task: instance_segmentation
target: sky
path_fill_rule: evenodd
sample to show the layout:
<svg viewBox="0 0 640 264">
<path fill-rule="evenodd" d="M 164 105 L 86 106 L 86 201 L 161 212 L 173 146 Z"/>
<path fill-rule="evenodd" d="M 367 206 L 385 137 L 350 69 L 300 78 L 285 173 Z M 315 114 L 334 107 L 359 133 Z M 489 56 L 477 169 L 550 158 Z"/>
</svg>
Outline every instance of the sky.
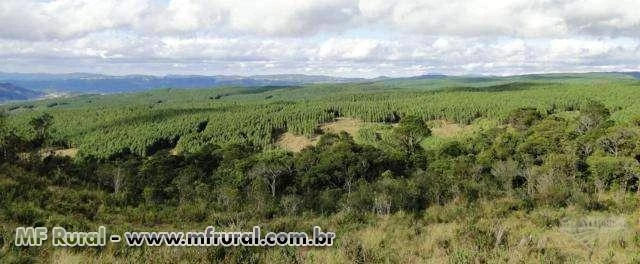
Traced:
<svg viewBox="0 0 640 264">
<path fill-rule="evenodd" d="M 456 75 L 507 75 L 551 72 L 640 71 L 640 0 L 513 0 L 509 1 L 451 0 L 214 0 L 0 0 L 0 71 L 61 73 L 78 72 L 101 73 L 118 75 L 143 74 L 253 75 L 258 74 L 317 74 L 348 77 L 409 76 L 434 73 Z"/>
</svg>

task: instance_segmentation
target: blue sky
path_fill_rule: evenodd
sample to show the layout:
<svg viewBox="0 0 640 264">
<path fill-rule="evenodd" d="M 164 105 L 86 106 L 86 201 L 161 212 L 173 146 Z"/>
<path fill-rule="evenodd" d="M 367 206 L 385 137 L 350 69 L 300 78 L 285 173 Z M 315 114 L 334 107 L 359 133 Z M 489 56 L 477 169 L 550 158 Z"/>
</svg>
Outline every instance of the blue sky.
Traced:
<svg viewBox="0 0 640 264">
<path fill-rule="evenodd" d="M 500 1 L 460 0 L 297 0 L 230 1 L 226 0 L 62 0 L 55 1 L 1 0 L 0 8 L 0 71 L 23 72 L 89 72 L 113 74 L 231 74 L 242 75 L 292 73 L 366 77 L 419 75 L 427 73 L 508 75 L 513 74 L 551 72 L 626 71 L 640 70 L 640 1 L 622 0 L 522 0 Z"/>
</svg>

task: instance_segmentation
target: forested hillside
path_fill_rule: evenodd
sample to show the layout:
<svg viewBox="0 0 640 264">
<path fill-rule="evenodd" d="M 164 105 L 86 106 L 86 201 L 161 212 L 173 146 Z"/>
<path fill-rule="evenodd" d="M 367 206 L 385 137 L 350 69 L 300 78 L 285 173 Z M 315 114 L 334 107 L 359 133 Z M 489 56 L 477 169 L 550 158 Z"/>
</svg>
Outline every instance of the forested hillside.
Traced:
<svg viewBox="0 0 640 264">
<path fill-rule="evenodd" d="M 0 259 L 12 263 L 88 261 L 172 263 L 182 261 L 288 263 L 419 263 L 582 262 L 617 263 L 640 261 L 639 195 L 640 191 L 640 81 L 623 74 L 580 74 L 572 75 L 542 75 L 495 78 L 466 77 L 387 80 L 358 83 L 244 88 L 234 87 L 194 90 L 160 89 L 142 93 L 98 96 L 91 95 L 5 105 L 0 128 L 2 153 L 0 171 Z M 133 248 L 117 244 L 98 249 L 17 248 L 11 244 L 14 227 L 22 225 L 63 226 L 76 230 L 92 230 L 103 224 L 115 232 L 135 230 L 199 230 L 211 224 L 226 230 L 250 230 L 254 224 L 273 231 L 310 231 L 313 224 L 337 232 L 337 244 L 328 248 L 273 247 Z M 307 137 L 311 143 L 294 152 L 281 148 L 284 134 Z M 328 131 L 327 124 L 342 119 L 357 120 L 347 131 Z"/>
<path fill-rule="evenodd" d="M 0 82 L 0 103 L 7 101 L 25 100 L 38 98 L 45 94 L 38 92 L 22 88 L 10 83 Z"/>
<path fill-rule="evenodd" d="M 397 122 L 402 115 L 418 115 L 428 120 L 441 119 L 467 124 L 481 118 L 502 120 L 511 110 L 522 107 L 532 107 L 544 113 L 566 112 L 574 110 L 589 100 L 598 100 L 612 109 L 612 120 L 628 121 L 637 110 L 636 98 L 638 81 L 630 77 L 581 75 L 563 76 L 546 76 L 497 78 L 477 80 L 467 78 L 427 79 L 348 84 L 294 86 L 296 87 L 224 88 L 196 90 L 162 89 L 144 93 L 104 96 L 87 96 L 10 105 L 6 108 L 17 134 L 28 139 L 34 135 L 26 129 L 30 119 L 45 112 L 53 116 L 56 121 L 52 128 L 52 138 L 62 146 L 79 149 L 79 154 L 105 158 L 122 153 L 132 153 L 143 156 L 151 154 L 160 148 L 174 148 L 178 151 L 194 151 L 206 144 L 217 144 L 249 142 L 262 147 L 270 146 L 284 131 L 311 136 L 318 125 L 338 117 L 350 117 L 369 122 Z"/>
<path fill-rule="evenodd" d="M 279 75 L 233 76 L 170 75 L 164 76 L 142 75 L 135 75 L 115 76 L 99 74 L 82 73 L 60 74 L 14 73 L 0 72 L 0 82 L 10 82 L 29 89 L 42 92 L 47 91 L 53 91 L 61 93 L 77 94 L 96 93 L 110 93 L 137 92 L 160 88 L 176 88 L 183 89 L 228 86 L 248 87 L 274 85 L 297 85 L 317 83 L 337 83 L 362 81 L 358 78 L 340 78 L 318 75 L 287 74 Z"/>
</svg>

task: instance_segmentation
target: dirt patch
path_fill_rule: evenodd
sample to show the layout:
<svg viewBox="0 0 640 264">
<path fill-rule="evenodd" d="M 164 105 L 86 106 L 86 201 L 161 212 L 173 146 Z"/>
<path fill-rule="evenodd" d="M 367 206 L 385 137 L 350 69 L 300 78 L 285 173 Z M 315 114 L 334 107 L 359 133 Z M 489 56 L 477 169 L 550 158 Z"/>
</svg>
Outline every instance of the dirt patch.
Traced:
<svg viewBox="0 0 640 264">
<path fill-rule="evenodd" d="M 439 137 L 450 137 L 458 135 L 462 133 L 471 129 L 471 125 L 461 125 L 457 123 L 451 122 L 444 120 L 437 120 L 433 121 L 432 134 Z"/>
<path fill-rule="evenodd" d="M 299 152 L 306 147 L 315 145 L 317 139 L 310 139 L 303 135 L 295 135 L 289 132 L 286 132 L 281 135 L 276 144 L 277 145 L 287 150 L 294 152 Z"/>
<path fill-rule="evenodd" d="M 298 152 L 307 147 L 315 145 L 319 139 L 319 135 L 315 135 L 311 139 L 303 135 L 296 135 L 289 132 L 285 132 L 280 137 L 276 143 L 276 145 L 293 152 Z M 347 118 L 338 118 L 334 121 L 329 123 L 321 124 L 319 127 L 323 133 L 337 133 L 344 131 L 354 137 L 365 123 L 357 119 Z"/>
<path fill-rule="evenodd" d="M 337 118 L 334 122 L 326 123 L 320 126 L 321 130 L 325 133 L 338 133 L 344 131 L 348 133 L 352 136 L 355 136 L 364 124 L 365 123 L 357 119 L 349 118 Z"/>
<path fill-rule="evenodd" d="M 44 149 L 40 151 L 40 154 L 43 158 L 49 156 L 53 155 L 56 156 L 64 156 L 74 158 L 77 156 L 78 150 L 77 148 L 69 148 L 67 149 Z"/>
<path fill-rule="evenodd" d="M 180 153 L 177 148 L 172 148 L 169 150 L 169 154 L 175 156 L 179 155 Z"/>
<path fill-rule="evenodd" d="M 54 151 L 54 154 L 58 156 L 66 156 L 74 158 L 77 154 L 78 153 L 78 149 L 74 148 L 70 148 L 68 149 L 61 149 Z"/>
</svg>

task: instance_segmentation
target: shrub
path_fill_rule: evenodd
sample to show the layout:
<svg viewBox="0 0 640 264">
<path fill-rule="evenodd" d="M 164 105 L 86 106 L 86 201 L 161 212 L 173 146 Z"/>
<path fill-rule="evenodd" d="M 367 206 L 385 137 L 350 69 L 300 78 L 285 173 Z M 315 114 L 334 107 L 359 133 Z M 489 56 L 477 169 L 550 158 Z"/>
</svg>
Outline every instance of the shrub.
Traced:
<svg viewBox="0 0 640 264">
<path fill-rule="evenodd" d="M 47 214 L 45 211 L 31 202 L 23 203 L 25 202 L 15 202 L 8 207 L 7 211 L 10 219 L 20 224 L 27 226 L 41 226 Z"/>
<path fill-rule="evenodd" d="M 612 157 L 592 156 L 587 159 L 587 163 L 589 166 L 589 170 L 594 180 L 603 183 L 601 191 L 609 190 L 612 186 L 616 185 L 625 190 L 638 191 L 638 178 L 640 175 L 640 165 L 634 158 L 626 157 Z"/>
<path fill-rule="evenodd" d="M 534 108 L 521 108 L 514 110 L 508 114 L 505 120 L 505 123 L 510 125 L 517 129 L 521 130 L 525 130 L 527 129 L 543 118 L 542 114 L 538 110 Z"/>
</svg>

